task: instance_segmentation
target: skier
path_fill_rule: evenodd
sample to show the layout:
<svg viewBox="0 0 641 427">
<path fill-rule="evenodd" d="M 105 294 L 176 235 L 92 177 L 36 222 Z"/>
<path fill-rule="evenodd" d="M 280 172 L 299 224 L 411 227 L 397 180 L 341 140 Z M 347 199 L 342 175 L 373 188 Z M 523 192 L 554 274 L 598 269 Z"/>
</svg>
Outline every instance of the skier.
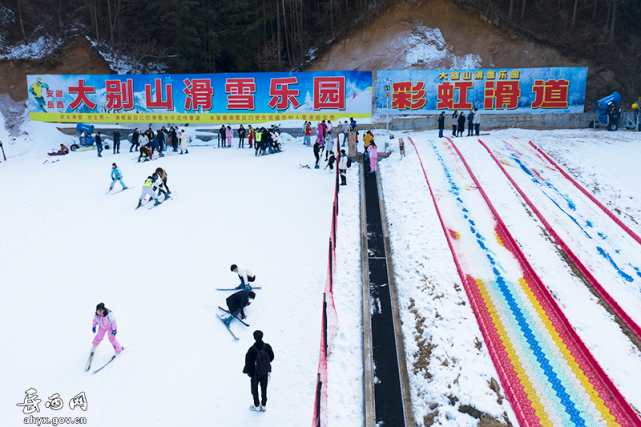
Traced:
<svg viewBox="0 0 641 427">
<path fill-rule="evenodd" d="M 47 112 L 46 107 L 46 101 L 44 100 L 43 89 L 49 90 L 49 86 L 45 83 L 43 83 L 41 78 L 38 78 L 36 82 L 30 86 L 29 92 L 33 95 L 39 106 L 45 113 Z"/>
<path fill-rule="evenodd" d="M 95 334 L 96 330 L 96 326 L 98 326 L 99 330 L 92 343 L 91 356 L 95 353 L 96 348 L 104 338 L 105 333 L 110 332 L 107 337 L 115 350 L 116 356 L 122 352 L 122 348 L 117 339 L 116 340 L 117 328 L 116 319 L 112 311 L 106 308 L 102 302 L 97 305 L 95 314 L 93 320 L 93 327 L 92 329 Z"/>
<path fill-rule="evenodd" d="M 239 141 L 239 147 L 237 148 L 244 148 L 244 141 L 246 133 L 245 129 L 242 124 L 241 124 L 238 131 Z"/>
<path fill-rule="evenodd" d="M 247 267 L 243 266 L 238 266 L 235 264 L 231 264 L 231 271 L 238 274 L 241 282 L 237 289 L 248 288 L 252 288 L 249 284 L 250 282 L 254 282 L 256 278 L 254 272 Z"/>
<path fill-rule="evenodd" d="M 130 148 L 130 152 L 133 152 L 134 148 L 138 150 L 139 148 L 139 136 L 138 128 L 135 128 L 132 135 L 132 144 Z"/>
<path fill-rule="evenodd" d="M 256 138 L 254 146 L 255 150 L 255 156 L 258 156 L 260 147 L 261 147 L 261 142 L 263 134 L 261 129 L 257 129 L 256 133 L 255 134 Z"/>
<path fill-rule="evenodd" d="M 256 296 L 255 292 L 248 288 L 241 291 L 235 293 L 230 296 L 226 299 L 226 303 L 230 314 L 227 318 L 223 319 L 224 323 L 229 326 L 234 317 L 240 316 L 241 320 L 246 318 L 246 316 L 243 309 L 251 304 L 250 300 L 254 300 Z"/>
<path fill-rule="evenodd" d="M 113 133 L 113 154 L 119 154 L 120 144 L 120 136 L 121 136 L 118 129 L 115 129 Z"/>
<path fill-rule="evenodd" d="M 154 190 L 157 186 L 156 182 L 160 179 L 156 173 L 154 173 L 150 176 L 148 176 L 143 185 L 142 189 L 142 193 L 139 199 L 138 205 L 136 209 L 142 205 L 142 202 L 148 194 L 150 198 L 155 200 L 155 205 L 159 205 L 161 203 L 158 198 Z"/>
<path fill-rule="evenodd" d="M 148 133 L 148 137 L 151 144 L 151 154 L 152 158 L 155 150 L 159 152 L 159 158 L 162 154 L 159 150 L 159 143 L 158 141 L 151 130 L 149 130 Z"/>
<path fill-rule="evenodd" d="M 438 124 L 439 134 L 439 138 L 442 138 L 445 125 L 445 111 L 442 111 L 440 115 L 438 117 Z"/>
<path fill-rule="evenodd" d="M 314 157 L 315 155 L 316 160 L 315 165 L 315 169 L 319 169 L 320 152 L 320 147 L 319 140 L 317 139 L 313 147 Z"/>
<path fill-rule="evenodd" d="M 150 160 L 151 160 L 151 148 L 149 145 L 149 141 L 145 133 L 141 133 L 139 136 L 138 141 L 140 145 L 140 154 L 138 160 L 138 162 L 140 162 L 140 158 L 146 156 L 146 157 L 145 161 Z"/>
<path fill-rule="evenodd" d="M 185 154 L 188 154 L 188 136 L 184 130 L 185 129 L 183 129 L 181 137 L 180 146 L 181 151 L 180 154 L 183 154 L 182 150 L 184 149 L 185 150 Z"/>
<path fill-rule="evenodd" d="M 167 191 L 162 193 L 165 193 L 165 198 L 169 197 L 171 193 L 167 185 L 167 173 L 162 168 L 158 167 L 155 171 L 155 172 L 158 176 L 162 182 L 163 186 L 166 190 Z"/>
<path fill-rule="evenodd" d="M 101 153 L 103 150 L 102 140 L 101 136 L 101 132 L 97 132 L 96 136 L 95 137 L 95 141 L 97 149 L 98 157 L 102 157 L 101 154 Z"/>
<path fill-rule="evenodd" d="M 231 148 L 232 146 L 232 142 L 233 132 L 230 126 L 228 124 L 226 132 L 227 142 L 227 148 Z"/>
<path fill-rule="evenodd" d="M 347 185 L 346 178 L 346 170 L 348 167 L 348 161 L 346 153 L 344 149 L 343 148 L 340 152 L 338 166 L 339 171 L 341 180 L 341 184 L 339 185 Z"/>
<path fill-rule="evenodd" d="M 111 175 L 112 181 L 109 190 L 110 191 L 112 190 L 116 182 L 116 181 L 120 181 L 120 183 L 123 188 L 123 190 L 127 189 L 127 187 L 122 178 L 122 173 L 119 167 L 117 167 L 116 163 L 112 163 L 112 170 Z"/>
<path fill-rule="evenodd" d="M 368 150 L 369 154 L 370 166 L 370 172 L 373 176 L 374 175 L 376 171 L 377 159 L 377 147 L 374 141 L 372 139 L 370 146 Z"/>
<path fill-rule="evenodd" d="M 269 374 L 271 371 L 271 363 L 274 359 L 274 355 L 272 347 L 263 341 L 263 332 L 257 329 L 253 334 L 255 341 L 254 345 L 248 349 L 245 359 L 245 364 L 243 372 L 251 378 L 251 392 L 253 397 L 254 403 L 250 406 L 250 410 L 257 411 L 265 411 L 267 400 L 267 389 Z M 261 388 L 261 393 L 262 399 L 259 401 L 258 388 L 259 383 Z"/>
</svg>

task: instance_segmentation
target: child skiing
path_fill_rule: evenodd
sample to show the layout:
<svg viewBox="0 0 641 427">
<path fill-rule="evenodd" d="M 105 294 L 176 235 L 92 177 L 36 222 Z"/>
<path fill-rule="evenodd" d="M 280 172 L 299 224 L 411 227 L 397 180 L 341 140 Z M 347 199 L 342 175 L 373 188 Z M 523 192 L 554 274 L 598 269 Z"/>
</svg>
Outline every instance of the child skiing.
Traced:
<svg viewBox="0 0 641 427">
<path fill-rule="evenodd" d="M 123 190 L 124 190 L 128 188 L 124 182 L 122 178 L 122 173 L 118 166 L 114 162 L 112 165 L 112 170 L 111 175 L 112 181 L 109 190 L 110 191 L 112 190 L 116 182 L 116 181 L 120 181 L 121 186 L 122 184 Z"/>
<path fill-rule="evenodd" d="M 95 334 L 97 325 L 99 327 L 98 332 L 92 343 L 91 356 L 95 353 L 96 348 L 103 339 L 105 334 L 108 333 L 108 338 L 114 349 L 117 357 L 122 352 L 122 348 L 117 339 L 116 340 L 117 328 L 116 319 L 112 311 L 106 308 L 102 302 L 97 305 L 95 314 L 93 320 L 93 327 L 92 329 Z"/>
<path fill-rule="evenodd" d="M 154 173 L 147 178 L 143 185 L 142 189 L 142 193 L 139 199 L 138 207 L 137 205 L 136 210 L 141 206 L 143 201 L 149 194 L 150 198 L 155 200 L 155 205 L 159 205 L 161 203 L 158 199 L 155 190 L 159 185 L 156 181 L 160 181 L 162 182 L 156 173 Z"/>
</svg>

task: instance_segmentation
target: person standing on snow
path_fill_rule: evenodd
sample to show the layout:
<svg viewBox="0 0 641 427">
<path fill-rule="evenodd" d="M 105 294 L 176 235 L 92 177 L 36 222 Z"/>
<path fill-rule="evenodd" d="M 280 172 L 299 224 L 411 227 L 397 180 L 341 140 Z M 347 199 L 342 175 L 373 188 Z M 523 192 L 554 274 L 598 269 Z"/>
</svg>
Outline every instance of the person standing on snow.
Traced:
<svg viewBox="0 0 641 427">
<path fill-rule="evenodd" d="M 340 152 L 339 157 L 338 167 L 341 180 L 341 184 L 339 185 L 347 185 L 346 178 L 346 170 L 348 167 L 348 161 L 346 153 L 344 149 L 343 148 Z"/>
<path fill-rule="evenodd" d="M 439 138 L 442 138 L 445 125 L 445 111 L 442 111 L 437 120 L 438 122 Z"/>
<path fill-rule="evenodd" d="M 334 141 L 330 131 L 327 132 L 326 141 L 326 162 L 328 158 L 328 152 L 333 152 L 334 148 Z M 330 125 L 331 127 L 331 123 L 330 121 Z"/>
<path fill-rule="evenodd" d="M 248 125 L 248 136 L 249 148 L 252 148 L 253 144 L 254 141 L 256 136 L 256 132 L 255 131 L 251 125 Z"/>
<path fill-rule="evenodd" d="M 183 128 L 182 132 L 180 144 L 181 151 L 180 154 L 183 154 L 182 150 L 184 149 L 185 150 L 185 154 L 188 154 L 188 136 Z"/>
<path fill-rule="evenodd" d="M 230 126 L 228 124 L 226 131 L 227 144 L 227 148 L 231 148 L 232 146 L 232 142 L 233 132 Z"/>
<path fill-rule="evenodd" d="M 239 148 L 244 148 L 244 141 L 246 133 L 245 129 L 242 124 L 241 124 L 238 131 L 239 143 L 238 149 Z"/>
<path fill-rule="evenodd" d="M 257 329 L 253 334 L 255 341 L 254 345 L 248 349 L 245 358 L 245 364 L 243 372 L 251 378 L 251 391 L 253 398 L 253 405 L 250 406 L 250 410 L 257 411 L 266 411 L 268 378 L 271 371 L 271 363 L 274 359 L 274 355 L 272 347 L 263 341 L 263 332 Z M 259 401 L 258 388 L 259 383 L 261 388 L 261 398 Z"/>
<path fill-rule="evenodd" d="M 317 140 L 320 145 L 321 149 L 321 151 L 324 150 L 324 129 L 321 122 L 318 122 L 317 129 L 316 128 L 317 134 Z"/>
<path fill-rule="evenodd" d="M 478 108 L 474 108 L 474 116 L 473 121 L 475 129 L 475 132 L 476 136 L 479 136 L 481 120 L 481 114 L 479 110 L 478 112 Z"/>
<path fill-rule="evenodd" d="M 457 136 L 462 137 L 464 130 L 465 132 L 465 128 L 466 118 L 464 112 L 461 112 L 458 118 L 457 135 Z"/>
<path fill-rule="evenodd" d="M 259 151 L 261 144 L 263 134 L 261 130 L 262 129 L 257 129 L 255 133 L 256 140 L 255 141 L 254 146 L 255 152 L 255 156 L 258 156 Z"/>
<path fill-rule="evenodd" d="M 347 120 L 342 124 L 341 129 L 341 130 L 343 134 L 343 140 L 342 147 L 345 147 L 348 140 L 349 134 L 349 124 Z"/>
<path fill-rule="evenodd" d="M 115 162 L 112 165 L 112 170 L 111 175 L 112 181 L 109 190 L 110 191 L 112 190 L 116 182 L 116 181 L 120 181 L 121 186 L 122 184 L 123 190 L 124 190 L 128 188 L 124 182 L 122 178 L 123 178 L 121 171 L 117 166 Z"/>
<path fill-rule="evenodd" d="M 231 264 L 231 271 L 238 274 L 240 279 L 241 283 L 236 289 L 248 288 L 246 287 L 252 288 L 249 284 L 250 282 L 254 282 L 256 278 L 254 272 L 247 267 L 242 266 L 238 266 L 235 264 Z"/>
<path fill-rule="evenodd" d="M 154 189 L 157 185 L 156 183 L 159 179 L 158 174 L 154 173 L 146 179 L 143 185 L 142 189 L 142 193 L 139 199 L 138 205 L 136 209 L 140 207 L 143 201 L 149 194 L 150 198 L 155 200 L 155 205 L 159 205 L 161 203 L 158 198 Z"/>
<path fill-rule="evenodd" d="M 101 132 L 97 132 L 96 136 L 95 137 L 95 141 L 97 149 L 98 157 L 102 157 L 101 154 L 102 150 L 103 152 L 103 148 L 102 141 Z"/>
<path fill-rule="evenodd" d="M 118 129 L 115 129 L 113 133 L 113 145 L 114 143 L 113 150 L 113 154 L 119 154 L 120 144 L 120 137 L 121 137 L 120 133 Z"/>
<path fill-rule="evenodd" d="M 451 115 L 452 119 L 451 123 L 453 131 L 452 132 L 452 136 L 455 137 L 456 137 L 457 128 L 458 122 L 458 112 L 456 109 L 455 112 Z"/>
<path fill-rule="evenodd" d="M 95 334 L 97 325 L 99 327 L 98 332 L 94 339 L 92 344 L 91 355 L 95 353 L 96 348 L 103 339 L 105 334 L 108 333 L 108 338 L 115 350 L 116 356 L 120 354 L 123 349 L 116 338 L 117 330 L 117 326 L 116 319 L 112 311 L 106 308 L 102 302 L 97 305 L 95 314 L 93 320 L 93 325 L 92 329 Z"/>
<path fill-rule="evenodd" d="M 306 121 L 303 128 L 304 136 L 304 145 L 309 146 L 307 147 L 311 146 L 311 139 L 310 141 L 311 133 L 311 122 L 307 121 Z"/>
<path fill-rule="evenodd" d="M 318 139 L 317 139 L 313 147 L 314 157 L 315 155 L 316 160 L 315 165 L 315 169 L 319 169 L 320 152 L 321 149 L 320 146 Z"/>
<path fill-rule="evenodd" d="M 224 323 L 229 326 L 233 318 L 240 316 L 241 320 L 246 318 L 246 316 L 243 309 L 251 304 L 250 300 L 254 300 L 256 296 L 255 292 L 249 289 L 245 289 L 235 293 L 226 299 L 226 303 L 230 314 L 227 318 L 223 319 Z"/>
<path fill-rule="evenodd" d="M 474 125 L 473 124 L 474 113 L 473 110 L 470 110 L 467 117 L 468 128 L 468 132 L 467 136 L 473 136 Z"/>
<path fill-rule="evenodd" d="M 130 148 L 130 152 L 133 152 L 134 148 L 138 150 L 140 145 L 139 142 L 139 135 L 138 128 L 135 128 L 132 135 L 132 140 L 131 142 L 132 144 Z"/>
<path fill-rule="evenodd" d="M 378 153 L 377 155 L 377 147 L 374 141 L 372 140 L 369 148 L 368 148 L 370 167 L 370 172 L 371 174 L 375 174 L 376 170 Z"/>
</svg>

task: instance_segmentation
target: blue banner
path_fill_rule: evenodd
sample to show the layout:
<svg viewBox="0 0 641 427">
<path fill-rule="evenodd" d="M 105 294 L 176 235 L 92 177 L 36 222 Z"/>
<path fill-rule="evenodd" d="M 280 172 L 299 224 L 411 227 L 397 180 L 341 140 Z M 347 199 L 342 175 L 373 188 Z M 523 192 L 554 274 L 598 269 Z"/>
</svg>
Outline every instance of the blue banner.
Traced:
<svg viewBox="0 0 641 427">
<path fill-rule="evenodd" d="M 28 106 L 31 120 L 63 122 L 75 121 L 100 122 L 180 122 L 209 123 L 284 120 L 292 119 L 309 120 L 334 119 L 342 117 L 371 117 L 372 103 L 372 72 L 358 71 L 324 71 L 320 72 L 277 73 L 196 74 L 190 75 L 28 75 L 27 82 L 29 91 Z"/>
<path fill-rule="evenodd" d="M 583 113 L 584 109 L 587 74 L 587 66 L 574 68 L 507 68 L 495 69 L 431 71 L 423 70 L 388 71 L 377 71 L 376 114 L 438 114 L 442 111 L 467 110 L 477 108 L 485 113 Z"/>
</svg>

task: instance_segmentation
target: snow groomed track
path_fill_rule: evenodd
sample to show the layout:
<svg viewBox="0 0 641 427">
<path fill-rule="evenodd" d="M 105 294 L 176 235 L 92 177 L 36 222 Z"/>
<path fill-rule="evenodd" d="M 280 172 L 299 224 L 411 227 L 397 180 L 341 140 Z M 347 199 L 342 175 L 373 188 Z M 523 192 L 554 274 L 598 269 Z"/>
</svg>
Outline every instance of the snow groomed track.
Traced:
<svg viewBox="0 0 641 427">
<path fill-rule="evenodd" d="M 574 262 L 593 287 L 632 331 L 637 337 L 641 338 L 641 250 L 640 238 L 576 183 L 571 181 L 562 170 L 539 153 L 532 144 L 516 138 L 506 140 L 488 139 L 478 140 L 488 151 L 506 176 L 536 214 L 549 232 Z"/>
<path fill-rule="evenodd" d="M 456 264 L 503 386 L 522 426 L 640 426 L 641 421 L 588 351 L 523 255 L 452 142 L 444 141 L 421 143 L 415 146 L 420 160 L 422 152 L 424 160 L 423 171 Z"/>
</svg>

